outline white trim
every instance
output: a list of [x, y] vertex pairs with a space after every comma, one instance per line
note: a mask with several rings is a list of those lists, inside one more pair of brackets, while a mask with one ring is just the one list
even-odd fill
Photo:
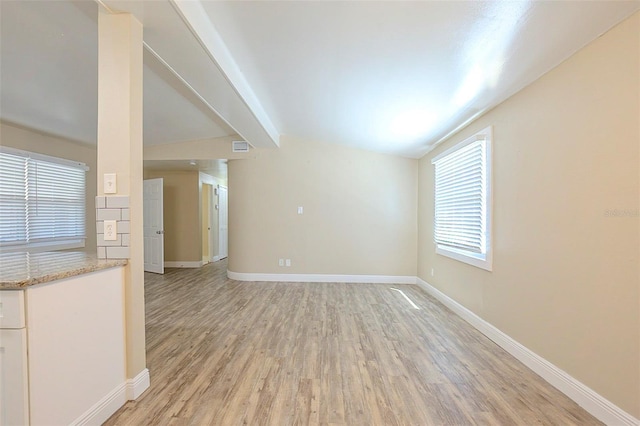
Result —
[[[199, 172], [199, 175], [200, 183], [205, 184], [211, 185], [213, 189], [221, 182], [223, 182], [223, 180], [203, 172]], [[215, 191], [211, 191], [215, 193], [211, 195], [217, 195]]]
[[296, 282], [311, 282], [334, 283], [374, 283], [397, 284], [415, 284], [416, 280], [415, 276], [394, 276], [372, 275], [348, 275], [326, 274], [280, 274], [258, 273], [240, 273], [227, 270], [227, 276], [231, 279], [241, 281]]
[[212, 258], [212, 262], [216, 262], [222, 260], [222, 258], [219, 258], [221, 257], [217, 255]]
[[423, 156], [435, 149], [439, 145], [468, 126], [477, 119], [484, 114], [490, 110], [490, 108], [484, 108], [474, 114], [466, 120], [450, 131], [432, 144], [428, 146], [427, 151], [421, 156]]
[[436, 244], [435, 252], [440, 255], [451, 258], [488, 271], [492, 271], [491, 250], [487, 253], [483, 254], [479, 254], [471, 252], [466, 252], [462, 250], [458, 250], [442, 245]]
[[73, 425], [90, 425], [101, 424], [105, 421], [127, 402], [126, 391], [126, 384], [123, 383], [118, 386], [79, 417], [70, 424]]
[[30, 158], [36, 160], [44, 161], [56, 164], [76, 168], [85, 171], [89, 171], [89, 167], [84, 163], [76, 161], [63, 158], [46, 155], [29, 151], [14, 148], [6, 146], [0, 146], [0, 152], [4, 152], [8, 154], [18, 156], [24, 158]]
[[137, 375], [131, 379], [127, 379], [126, 386], [126, 398], [129, 400], [135, 400], [147, 390], [150, 386], [150, 379], [149, 370], [146, 368]]
[[422, 279], [417, 277], [416, 283], [428, 293], [434, 297], [459, 316], [528, 367], [595, 417], [606, 424], [615, 425], [636, 426], [640, 425], [640, 420], [635, 418], [593, 390], [521, 344], [472, 312]]
[[485, 193], [484, 206], [484, 253], [473, 253], [473, 252], [446, 246], [434, 241], [436, 245], [436, 253], [488, 271], [492, 271], [492, 265], [493, 243], [492, 238], [493, 192], [492, 155], [493, 135], [493, 126], [488, 126], [458, 143], [436, 156], [431, 161], [432, 165], [437, 166], [438, 162], [468, 146], [477, 142], [482, 142], [484, 161], [484, 169], [486, 181], [484, 189]]
[[167, 268], [199, 268], [203, 266], [203, 262], [201, 261], [165, 261], [164, 263], [164, 267]]
[[492, 126], [489, 126], [477, 132], [473, 135], [465, 139], [444, 151], [436, 156], [431, 160], [431, 165], [436, 163], [443, 158], [469, 145], [478, 141], [491, 141], [492, 137]]
[[59, 250], [66, 250], [71, 249], [84, 248], [86, 237], [80, 238], [71, 238], [55, 241], [48, 241], [33, 243], [10, 245], [0, 245], [0, 253], [23, 252], [35, 253]]
[[[246, 107], [268, 139], [270, 143], [262, 143], [258, 147], [273, 147], [278, 147], [280, 135], [264, 109], [262, 105], [245, 78], [219, 33], [212, 25], [204, 8], [200, 2], [183, 0], [170, 0], [170, 2], [213, 62], [214, 62], [221, 74], [229, 83], [230, 88], [237, 94], [238, 98]], [[256, 147], [255, 140], [251, 144]]]

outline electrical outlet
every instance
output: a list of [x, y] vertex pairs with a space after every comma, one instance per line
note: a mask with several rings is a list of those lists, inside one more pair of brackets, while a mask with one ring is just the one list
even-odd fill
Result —
[[433, 278], [434, 274], [434, 268], [431, 268], [431, 275]]
[[280, 267], [284, 266], [284, 259], [279, 259], [278, 263]]
[[286, 265], [286, 267], [290, 267], [291, 265], [291, 261], [290, 259], [286, 259], [285, 263]]
[[114, 220], [105, 220], [104, 223], [104, 240], [107, 241], [113, 241], [117, 240], [117, 234], [116, 221]]

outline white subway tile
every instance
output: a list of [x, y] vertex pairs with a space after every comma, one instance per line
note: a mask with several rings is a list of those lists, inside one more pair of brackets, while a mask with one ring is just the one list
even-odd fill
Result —
[[109, 208], [128, 208], [129, 206], [129, 196], [107, 196], [106, 199], [106, 207]]
[[99, 220], [120, 220], [121, 218], [121, 210], [119, 209], [99, 209], [97, 210], [96, 219]]
[[98, 209], [107, 207], [106, 206], [105, 203], [105, 197], [103, 196], [96, 196], [95, 199], [96, 208]]
[[117, 233], [120, 234], [129, 234], [130, 232], [130, 222], [128, 221], [122, 221], [122, 220], [117, 222]]
[[128, 259], [130, 256], [130, 251], [129, 247], [106, 247], [106, 254], [108, 259]]
[[102, 234], [97, 234], [97, 246], [120, 246], [122, 245], [121, 240], [121, 236], [119, 235], [118, 234], [116, 240], [112, 240], [106, 241], [104, 239], [104, 234], [100, 233]]

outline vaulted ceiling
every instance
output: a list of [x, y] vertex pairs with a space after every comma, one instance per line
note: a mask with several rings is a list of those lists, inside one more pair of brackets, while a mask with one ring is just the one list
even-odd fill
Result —
[[387, 1], [229, 1], [181, 0], [133, 1], [0, 1], [0, 119], [89, 143], [95, 143], [97, 112], [97, 14], [121, 11], [133, 13], [144, 25], [144, 144], [157, 144], [238, 135], [257, 147], [277, 147], [281, 135], [336, 143], [415, 158], [427, 152], [445, 136], [525, 87], [639, 8], [639, 1], [544, 2], [540, 1], [438, 1], [411, 2]]

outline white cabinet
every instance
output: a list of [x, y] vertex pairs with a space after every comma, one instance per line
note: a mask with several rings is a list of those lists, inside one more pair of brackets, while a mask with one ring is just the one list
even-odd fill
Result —
[[[124, 267], [115, 267], [46, 283], [27, 287], [23, 290], [0, 290], [0, 300], [4, 314], [0, 313], [1, 336], [0, 348], [0, 426], [17, 425], [62, 425], [82, 423], [101, 424], [126, 401], [124, 294]], [[16, 328], [3, 329], [9, 325]]]
[[25, 326], [24, 303], [24, 292], [19, 290], [8, 291], [0, 291], [0, 426], [21, 426], [29, 423], [27, 384], [27, 342]]

